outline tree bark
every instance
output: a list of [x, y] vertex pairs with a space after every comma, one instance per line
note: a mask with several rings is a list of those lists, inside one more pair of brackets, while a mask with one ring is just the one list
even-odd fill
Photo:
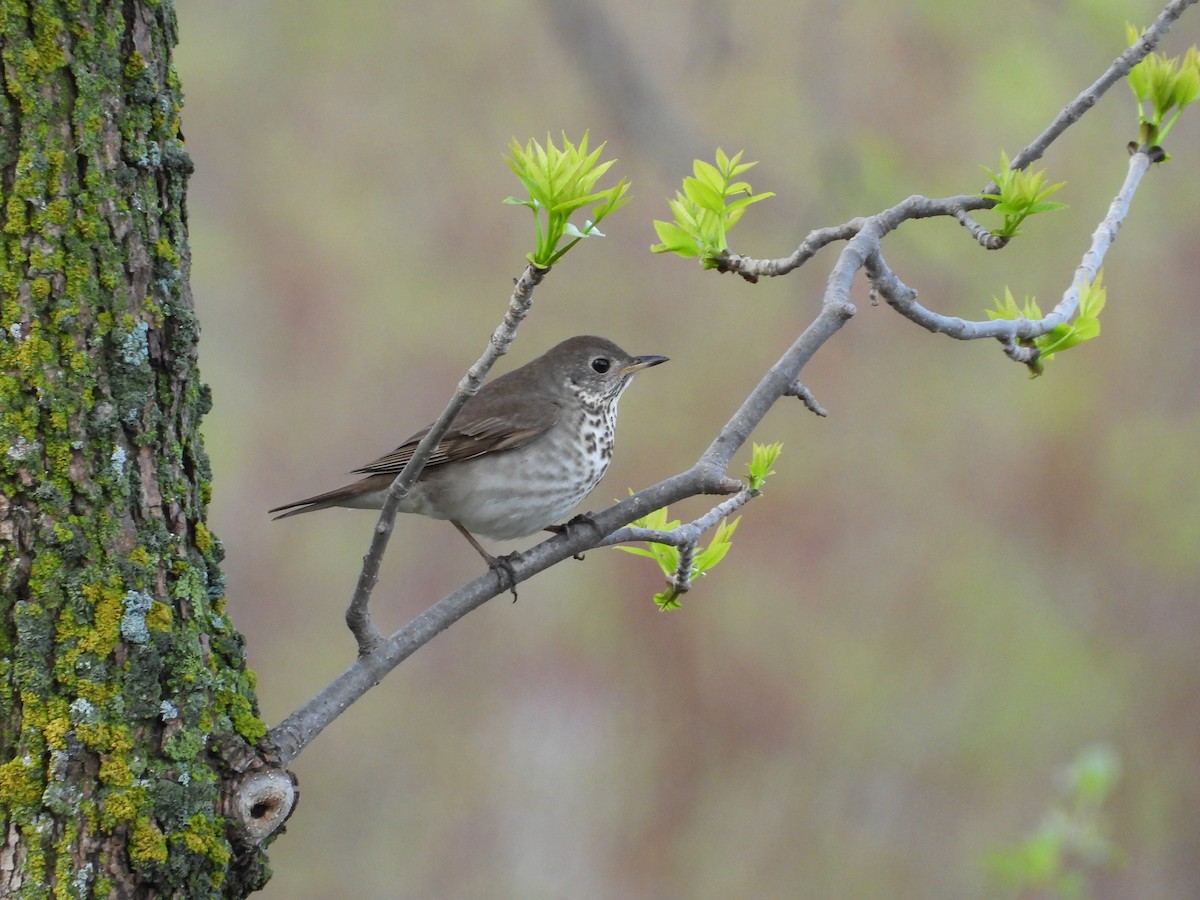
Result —
[[196, 368], [197, 325], [190, 292], [185, 189], [192, 168], [179, 126], [182, 91], [170, 59], [177, 26], [170, 0], [14, 0], [0, 6], [0, 188], [0, 814], [0, 896], [243, 896], [266, 882], [264, 855], [232, 825], [231, 786], [263, 764], [254, 746], [264, 734], [240, 637], [225, 614], [220, 544], [205, 525], [211, 473], [198, 428], [211, 400]]

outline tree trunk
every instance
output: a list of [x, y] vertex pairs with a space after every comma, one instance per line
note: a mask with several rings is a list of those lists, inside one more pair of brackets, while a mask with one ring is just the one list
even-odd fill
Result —
[[0, 120], [0, 614], [0, 896], [243, 896], [266, 882], [266, 860], [228, 824], [230, 786], [261, 761], [251, 748], [264, 734], [240, 637], [224, 612], [221, 546], [204, 525], [211, 475], [198, 428], [211, 400], [196, 368], [197, 324], [190, 295], [185, 190], [191, 165], [178, 124], [183, 93], [170, 61], [176, 26], [171, 0], [14, 0], [2, 4]]

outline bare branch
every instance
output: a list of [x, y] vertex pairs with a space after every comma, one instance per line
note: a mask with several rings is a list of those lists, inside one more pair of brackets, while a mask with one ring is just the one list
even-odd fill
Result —
[[[475, 608], [508, 589], [508, 579], [490, 571], [452, 592], [392, 635], [378, 641], [368, 653], [360, 655], [343, 674], [326, 686], [318, 695], [270, 731], [268, 738], [276, 747], [282, 764], [287, 765], [309, 742], [363, 694], [381, 681], [391, 670], [436, 635]], [[666, 505], [697, 494], [729, 492], [730, 481], [721, 472], [700, 465], [653, 485], [590, 517], [596, 529], [568, 529], [522, 553], [509, 556], [514, 586], [566, 559], [597, 546], [597, 534], [606, 535], [628, 523]]]
[[829, 412], [819, 404], [811, 390], [799, 381], [795, 381], [790, 387], [787, 394], [799, 398], [806, 408], [815, 414], [820, 417], [827, 417]]
[[531, 307], [533, 291], [549, 271], [529, 265], [516, 281], [505, 315], [491, 337], [488, 348], [460, 381], [455, 393], [441, 414], [418, 445], [411, 459], [390, 486], [383, 506], [353, 595], [346, 613], [346, 622], [357, 642], [359, 655], [365, 655], [375, 648], [384, 637], [373, 623], [369, 607], [370, 596], [377, 582], [379, 569], [393, 529], [400, 502], [419, 477], [434, 450], [467, 400], [478, 392], [492, 366], [511, 346], [517, 329]]
[[841, 225], [812, 231], [790, 256], [782, 259], [758, 260], [728, 251], [717, 266], [718, 271], [735, 273], [749, 281], [756, 282], [759, 277], [771, 277], [784, 275], [798, 268], [825, 246], [836, 241], [849, 240], [857, 234], [866, 219], [857, 218]]
[[[1187, 7], [1198, 0], [1172, 0], [1146, 31], [1140, 40], [1125, 50], [1094, 83], [1082, 92], [1057, 115], [1050, 125], [1011, 160], [1011, 169], [1021, 169], [1040, 158], [1051, 143], [1093, 106], [1108, 89], [1126, 76], [1131, 69], [1154, 49]], [[778, 259], [758, 260], [729, 251], [717, 266], [719, 271], [736, 273], [750, 281], [787, 274], [802, 265], [828, 243], [838, 240], [850, 240], [861, 231], [867, 220], [857, 217], [844, 224], [812, 231], [790, 256]], [[917, 196], [911, 197], [874, 218], [885, 218], [888, 232], [907, 219], [944, 215], [954, 216], [984, 249], [999, 249], [1007, 244], [1007, 240], [991, 234], [968, 215], [971, 210], [992, 208], [994, 201], [971, 195], [935, 200]], [[989, 182], [979, 193], [985, 194], [997, 192], [998, 185]]]
[[958, 221], [963, 225], [982, 248], [988, 250], [997, 250], [1005, 248], [1009, 242], [1010, 238], [992, 233], [980, 224], [963, 209], [958, 209], [954, 214]]
[[1062, 298], [1050, 313], [1038, 320], [1029, 319], [974, 321], [934, 313], [916, 302], [917, 292], [901, 282], [887, 266], [878, 249], [867, 258], [865, 269], [874, 289], [895, 310], [930, 331], [945, 334], [960, 340], [995, 338], [1004, 344], [1006, 353], [1015, 360], [1025, 363], [1031, 362], [1027, 349], [1017, 343], [1043, 335], [1071, 319], [1079, 308], [1079, 287], [1095, 280], [1105, 256], [1128, 213], [1131, 200], [1142, 178], [1154, 160], [1149, 152], [1137, 149], [1131, 157], [1125, 181], [1110, 206], [1106, 215], [1092, 235], [1092, 241]]
[[996, 201], [973, 195], [962, 195], [937, 199], [914, 195], [890, 208], [871, 217], [858, 217], [838, 226], [815, 230], [808, 235], [796, 251], [786, 258], [762, 260], [744, 256], [728, 251], [717, 266], [719, 271], [736, 273], [751, 281], [756, 281], [758, 277], [785, 275], [802, 265], [827, 244], [840, 240], [851, 241], [861, 236], [864, 229], [871, 225], [878, 229], [878, 240], [907, 220], [945, 216], [957, 216], [964, 211], [990, 208]]
[[[1198, 0], [1172, 0], [1164, 9], [1136, 43], [1127, 48], [1094, 83], [1082, 92], [1058, 114], [1048, 127], [1011, 160], [1012, 169], [1024, 168], [1042, 156], [1047, 148], [1069, 127], [1081, 118], [1099, 99], [1110, 88], [1125, 77], [1133, 67], [1153, 51], [1175, 22], [1189, 6], [1193, 5]], [[995, 184], [988, 186], [994, 190]]]
[[679, 560], [676, 570], [667, 580], [668, 587], [672, 590], [679, 593], [685, 593], [689, 591], [692, 583], [692, 572], [697, 546], [696, 542], [690, 542], [679, 548]]

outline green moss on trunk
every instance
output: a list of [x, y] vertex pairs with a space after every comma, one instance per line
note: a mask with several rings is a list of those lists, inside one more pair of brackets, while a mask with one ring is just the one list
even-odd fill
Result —
[[223, 612], [222, 548], [203, 522], [211, 472], [197, 428], [211, 401], [196, 368], [197, 325], [189, 292], [185, 189], [191, 165], [180, 135], [181, 88], [170, 63], [176, 25], [171, 3], [100, 0], [0, 0], [0, 185], [4, 202], [0, 208], [0, 816], [15, 869], [0, 875], [0, 894], [16, 896], [240, 896], [266, 879], [262, 857], [233, 847], [219, 813], [223, 765], [215, 749], [235, 735], [252, 745], [263, 734], [240, 638]]

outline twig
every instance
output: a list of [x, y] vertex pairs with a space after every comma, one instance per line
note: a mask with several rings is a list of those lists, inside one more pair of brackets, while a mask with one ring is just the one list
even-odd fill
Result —
[[1010, 238], [992, 233], [979, 223], [964, 209], [957, 209], [954, 214], [959, 223], [963, 225], [982, 248], [988, 250], [997, 250], [1005, 248], [1009, 242]]
[[623, 543], [636, 542], [659, 543], [674, 546], [679, 550], [679, 558], [675, 571], [667, 578], [668, 587], [679, 593], [689, 592], [692, 583], [694, 560], [701, 536], [752, 499], [760, 495], [760, 491], [743, 488], [734, 496], [713, 507], [704, 515], [688, 523], [680, 525], [668, 531], [638, 527], [628, 527], [617, 530], [602, 540], [600, 546], [612, 546]]
[[1095, 280], [1104, 258], [1128, 213], [1131, 200], [1141, 180], [1154, 160], [1154, 155], [1144, 150], [1136, 150], [1131, 157], [1125, 181], [1111, 204], [1105, 217], [1093, 233], [1090, 245], [1060, 301], [1046, 316], [1036, 320], [1029, 319], [974, 321], [934, 313], [916, 302], [917, 291], [903, 284], [887, 266], [878, 249], [867, 258], [865, 269], [874, 289], [898, 312], [929, 331], [945, 334], [958, 340], [997, 339], [1004, 345], [1006, 354], [1023, 364], [1032, 361], [1028, 348], [1019, 343], [1045, 334], [1071, 319], [1078, 309], [1080, 286], [1089, 284]]
[[805, 406], [811, 412], [820, 417], [828, 417], [828, 411], [819, 404], [811, 390], [799, 381], [795, 381], [790, 387], [787, 394], [798, 398]]
[[[1012, 170], [1024, 168], [1041, 157], [1049, 146], [1069, 127], [1077, 121], [1116, 83], [1125, 77], [1134, 66], [1152, 52], [1174, 23], [1195, 0], [1172, 0], [1137, 42], [1121, 53], [1098, 79], [1068, 104], [1043, 131], [1010, 160]], [[737, 273], [748, 280], [783, 275], [799, 267], [827, 244], [836, 240], [850, 240], [860, 233], [867, 219], [855, 218], [844, 224], [812, 231], [790, 256], [778, 259], [757, 260], [728, 251], [717, 267], [720, 271]], [[895, 221], [891, 227], [906, 219], [940, 215], [952, 215], [966, 227], [977, 241], [987, 249], [998, 249], [1008, 243], [986, 231], [966, 214], [972, 210], [991, 208], [995, 202], [975, 195], [964, 195], [960, 197], [935, 200], [917, 196], [911, 197], [880, 215], [892, 219], [889, 213], [900, 213], [904, 218]], [[998, 188], [993, 182], [981, 189], [980, 194], [994, 193]]]
[[633, 542], [649, 542], [666, 544], [680, 548], [690, 545], [696, 545], [703, 534], [751, 500], [760, 495], [760, 491], [755, 491], [743, 486], [738, 493], [715, 506], [702, 516], [668, 531], [630, 526], [621, 528], [609, 534], [598, 543], [596, 547], [604, 547]]
[[842, 224], [812, 231], [792, 254], [785, 258], [777, 259], [758, 260], [727, 251], [717, 265], [718, 271], [738, 274], [748, 281], [757, 281], [758, 277], [772, 277], [784, 275], [798, 268], [829, 243], [852, 239], [858, 232], [866, 219], [857, 218]]
[[[1125, 77], [1133, 67], [1153, 51], [1175, 22], [1189, 6], [1193, 5], [1198, 0], [1171, 0], [1139, 40], [1122, 52], [1096, 81], [1081, 93], [1061, 111], [1045, 130], [1011, 160], [1011, 168], [1016, 169], [1023, 168], [1042, 156], [1046, 149], [1069, 127], [1081, 118], [1100, 98], [1110, 88]], [[988, 186], [994, 190], [995, 184]]]
[[533, 291], [549, 271], [529, 265], [517, 280], [505, 315], [491, 336], [488, 348], [460, 381], [455, 393], [441, 414], [417, 446], [410, 460], [389, 487], [355, 590], [346, 613], [346, 622], [356, 640], [360, 657], [369, 653], [383, 640], [383, 635], [373, 623], [369, 606], [370, 596], [377, 583], [379, 570], [393, 529], [400, 502], [419, 477], [430, 457], [452, 422], [469, 398], [477, 393], [492, 366], [510, 348], [518, 327], [531, 308]]
[[[407, 657], [461, 617], [506, 590], [490, 572], [456, 589], [395, 633], [378, 641], [369, 653], [359, 656], [343, 674], [330, 683], [314, 698], [270, 731], [268, 740], [276, 746], [281, 763], [286, 766], [321, 731]], [[516, 585], [542, 571], [598, 544], [596, 534], [606, 534], [661, 507], [698, 494], [727, 492], [730, 483], [722, 474], [698, 466], [652, 486], [591, 517], [597, 527], [594, 534], [592, 529], [569, 529], [510, 559]]]

